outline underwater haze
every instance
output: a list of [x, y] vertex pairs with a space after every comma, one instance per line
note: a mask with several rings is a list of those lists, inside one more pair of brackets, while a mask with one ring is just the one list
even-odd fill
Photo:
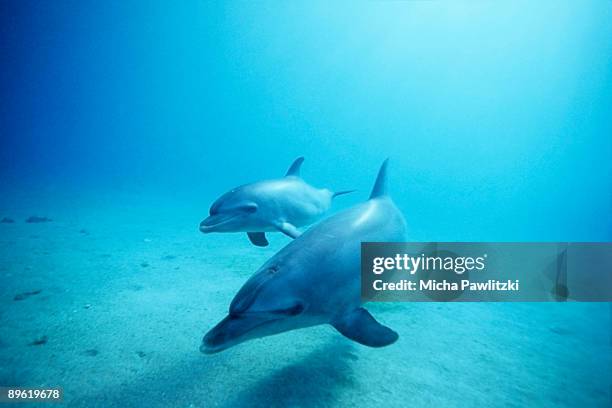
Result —
[[385, 406], [442, 407], [608, 407], [612, 398], [611, 312], [609, 303], [377, 303], [367, 307], [401, 336], [394, 345], [374, 350], [350, 341], [326, 325], [253, 340], [212, 356], [198, 352], [203, 335], [224, 317], [237, 290], [262, 264], [292, 240], [281, 233], [268, 233], [269, 247], [254, 247], [244, 234], [202, 234], [197, 228], [216, 198], [236, 185], [283, 176], [295, 158], [305, 156], [301, 176], [315, 187], [358, 191], [333, 199], [332, 213], [366, 200], [381, 162], [389, 156], [389, 193], [407, 220], [409, 241], [612, 242], [612, 1], [376, 1], [372, 2], [36, 1], [0, 1], [0, 268], [0, 386], [63, 387], [66, 406], [83, 407]]

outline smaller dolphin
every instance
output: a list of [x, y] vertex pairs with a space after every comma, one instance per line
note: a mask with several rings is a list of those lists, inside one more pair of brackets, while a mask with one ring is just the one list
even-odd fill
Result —
[[201, 222], [199, 228], [202, 233], [223, 232], [246, 232], [251, 242], [258, 246], [268, 246], [268, 241], [264, 232], [271, 231], [279, 231], [294, 239], [300, 235], [298, 227], [310, 224], [314, 222], [330, 209], [332, 200], [336, 196], [352, 192], [354, 190], [347, 191], [333, 192], [327, 189], [318, 189], [306, 183], [300, 176], [300, 168], [305, 158], [299, 156], [292, 164], [283, 178], [256, 182], [237, 187], [224, 194], [215, 201], [210, 208], [209, 216]]
[[381, 167], [370, 197], [367, 201], [335, 214], [310, 228], [298, 238], [292, 241], [266, 262], [242, 287], [231, 302], [228, 315], [204, 336], [200, 349], [204, 354], [216, 353], [248, 340], [322, 324], [330, 324], [347, 338], [369, 347], [383, 347], [393, 343], [399, 338], [396, 332], [378, 322], [362, 305], [360, 286], [360, 254], [362, 242], [401, 242], [406, 240], [406, 224], [403, 216], [387, 193], [386, 180], [387, 160]]

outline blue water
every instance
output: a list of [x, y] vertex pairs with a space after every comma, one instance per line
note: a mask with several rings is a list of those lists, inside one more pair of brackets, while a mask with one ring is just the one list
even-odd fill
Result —
[[[282, 176], [294, 158], [304, 156], [303, 177], [315, 186], [359, 191], [336, 200], [333, 211], [355, 204], [367, 197], [380, 162], [390, 156], [390, 193], [407, 220], [411, 241], [612, 241], [612, 3], [608, 1], [563, 2], [373, 2], [361, 3], [291, 2], [222, 3], [184, 2], [3, 1], [0, 5], [0, 215], [16, 222], [0, 226], [0, 385], [64, 386], [66, 402], [74, 406], [369, 406], [383, 401], [392, 406], [608, 406], [610, 399], [610, 309], [608, 304], [472, 304], [375, 305], [371, 308], [401, 335], [398, 344], [376, 351], [353, 344], [325, 326], [307, 329], [244, 344], [212, 357], [197, 352], [202, 335], [223, 316], [236, 290], [267, 259], [290, 241], [284, 235], [271, 234], [269, 248], [253, 248], [242, 234], [201, 235], [196, 228], [214, 199], [237, 184]], [[51, 223], [23, 223], [31, 215], [50, 217]], [[38, 294], [16, 302], [15, 295], [39, 290]], [[45, 344], [29, 345], [45, 337]]]

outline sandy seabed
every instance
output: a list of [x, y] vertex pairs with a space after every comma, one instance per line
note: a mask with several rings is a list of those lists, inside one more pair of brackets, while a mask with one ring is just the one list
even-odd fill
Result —
[[[372, 304], [367, 306], [378, 319], [401, 334], [398, 343], [383, 349], [369, 349], [345, 339], [329, 326], [310, 328], [245, 343], [216, 355], [202, 355], [198, 350], [203, 334], [225, 315], [231, 299], [245, 280], [289, 238], [274, 233], [269, 248], [252, 247], [244, 235], [232, 234], [204, 236], [197, 231], [197, 224], [206, 214], [206, 208], [180, 207], [153, 199], [101, 197], [85, 202], [44, 203], [26, 202], [3, 208], [0, 217], [12, 217], [16, 223], [0, 225], [0, 385], [39, 387], [63, 386], [66, 406], [127, 407], [339, 406], [436, 407], [609, 407], [611, 373], [610, 306], [604, 303], [522, 304]], [[24, 223], [29, 215], [48, 216], [52, 222]]]

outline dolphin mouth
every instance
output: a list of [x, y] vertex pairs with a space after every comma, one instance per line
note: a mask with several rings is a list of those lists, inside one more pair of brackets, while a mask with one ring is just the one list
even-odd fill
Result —
[[264, 326], [282, 319], [282, 317], [271, 318], [266, 314], [259, 315], [255, 314], [242, 315], [230, 315], [227, 316], [213, 328], [203, 337], [201, 345], [199, 349], [203, 354], [214, 354], [223, 351], [248, 339], [247, 334], [260, 327]]
[[217, 347], [208, 345], [203, 341], [199, 348], [199, 351], [204, 354], [209, 355], [215, 354], [225, 350], [231, 346], [227, 345], [229, 346], [219, 346]]
[[208, 217], [201, 222], [199, 226], [199, 230], [203, 233], [209, 233], [217, 231], [221, 227], [240, 215], [241, 214], [224, 213], [226, 214], [218, 214], [212, 215]]

